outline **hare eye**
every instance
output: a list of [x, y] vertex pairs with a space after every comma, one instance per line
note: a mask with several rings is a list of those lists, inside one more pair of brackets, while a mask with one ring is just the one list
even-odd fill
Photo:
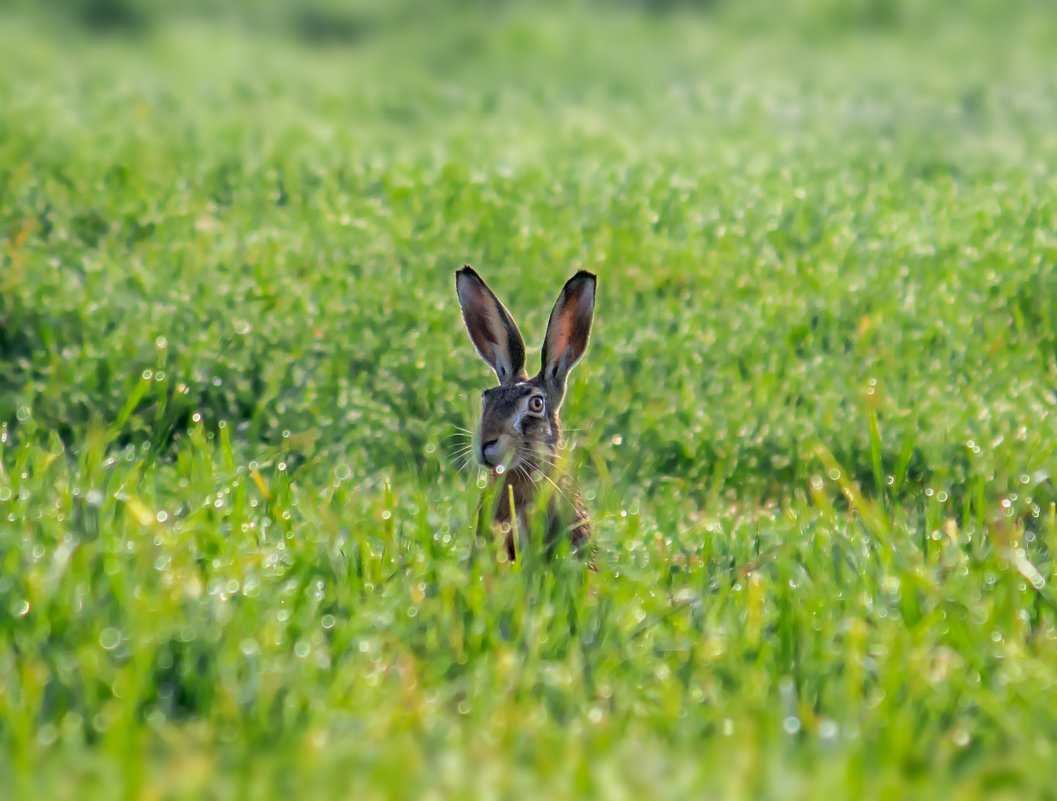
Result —
[[544, 408], [544, 401], [543, 397], [537, 395], [530, 398], [529, 405], [530, 410], [534, 412], [542, 412]]

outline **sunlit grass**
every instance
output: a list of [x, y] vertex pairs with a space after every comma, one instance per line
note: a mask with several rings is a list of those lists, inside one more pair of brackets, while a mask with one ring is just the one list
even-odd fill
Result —
[[[1057, 731], [1054, 463], [1057, 368], [1057, 216], [1055, 83], [1045, 11], [952, 19], [890, 6], [936, 32], [930, 48], [920, 26], [861, 28], [858, 19], [798, 4], [784, 26], [729, 7], [698, 15], [510, 8], [489, 17], [428, 18], [429, 30], [379, 12], [363, 41], [306, 46], [262, 24], [255, 32], [183, 21], [124, 35], [96, 40], [7, 16], [0, 30], [0, 393], [0, 792], [10, 798], [469, 797], [1052, 798]], [[530, 551], [514, 566], [472, 535], [481, 489], [463, 451], [488, 375], [462, 329], [451, 273], [471, 262], [531, 332], [541, 332], [557, 286], [581, 264], [600, 274], [594, 337], [562, 409], [599, 544], [598, 573]]]

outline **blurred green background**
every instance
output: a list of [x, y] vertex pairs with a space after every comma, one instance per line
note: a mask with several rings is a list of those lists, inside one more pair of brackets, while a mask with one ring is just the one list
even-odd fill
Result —
[[[1057, 295], [1057, 18], [1048, 2], [921, 1], [331, 2], [162, 3], [142, 0], [0, 2], [0, 781], [9, 798], [464, 797], [632, 797], [1053, 798], [1057, 731], [1054, 466]], [[550, 305], [565, 278], [581, 266], [600, 274], [594, 337], [562, 410], [601, 549], [597, 576], [572, 563], [507, 565], [469, 535], [483, 480], [457, 458], [490, 377], [462, 328], [451, 273], [465, 261], [478, 270], [519, 318], [534, 364]]]

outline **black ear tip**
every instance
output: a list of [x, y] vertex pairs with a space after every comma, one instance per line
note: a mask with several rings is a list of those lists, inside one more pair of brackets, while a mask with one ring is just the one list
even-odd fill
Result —
[[463, 267], [455, 271], [456, 277], [466, 277], [479, 278], [478, 274], [468, 265], [463, 264]]
[[573, 276], [572, 280], [589, 280], [592, 282], [596, 282], [598, 277], [594, 273], [581, 269]]

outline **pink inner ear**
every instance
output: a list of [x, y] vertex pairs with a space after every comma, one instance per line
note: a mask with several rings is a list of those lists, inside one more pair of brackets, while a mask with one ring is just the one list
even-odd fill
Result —
[[471, 281], [463, 283], [462, 292], [462, 303], [467, 325], [474, 337], [482, 339], [492, 344], [498, 344], [493, 318], [495, 312], [491, 308], [491, 299], [482, 287]]
[[569, 355], [575, 361], [581, 354], [584, 336], [581, 330], [588, 311], [587, 304], [587, 292], [581, 287], [576, 290], [574, 295], [567, 300], [560, 313], [555, 333], [554, 348], [554, 354], [559, 357], [568, 348], [576, 344], [576, 350]]
[[576, 312], [574, 304], [571, 301], [562, 312], [559, 318], [558, 323], [555, 340], [555, 353], [561, 353], [570, 345], [574, 330], [574, 324]]

